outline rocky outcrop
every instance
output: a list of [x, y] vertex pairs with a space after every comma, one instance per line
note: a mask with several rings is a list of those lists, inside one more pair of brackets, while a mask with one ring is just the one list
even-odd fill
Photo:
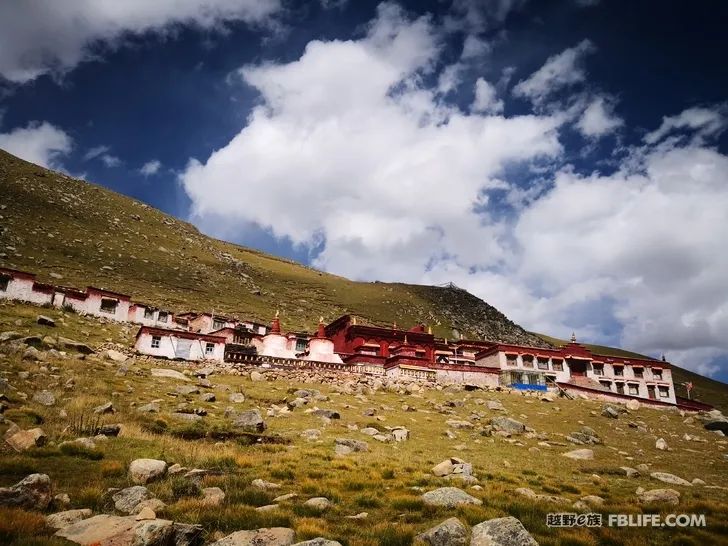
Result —
[[468, 537], [469, 533], [467, 527], [462, 523], [456, 517], [452, 517], [416, 536], [418, 540], [431, 546], [465, 546], [468, 542]]
[[244, 530], [233, 533], [211, 544], [210, 546], [291, 546], [294, 542], [294, 530], [287, 528], [266, 528], [254, 530]]
[[167, 465], [165, 461], [150, 459], [137, 459], [132, 461], [129, 467], [129, 476], [134, 483], [141, 484], [145, 484], [160, 478], [166, 474], [167, 470]]
[[129, 546], [168, 546], [175, 536], [174, 522], [167, 520], [157, 519], [138, 521], [135, 517], [106, 515], [99, 515], [83, 520], [57, 531], [54, 535], [84, 546], [100, 545]]
[[425, 493], [421, 496], [425, 504], [433, 506], [441, 506], [449, 508], [453, 508], [457, 506], [470, 504], [477, 505], [481, 505], [482, 501], [470, 495], [461, 489], [454, 487], [443, 487]]
[[45, 510], [49, 505], [52, 499], [52, 495], [51, 482], [49, 476], [45, 474], [31, 474], [13, 486], [0, 488], [0, 506], [13, 507], [38, 510]]
[[505, 517], [488, 520], [472, 527], [471, 546], [539, 546], [536, 541], [523, 526], [519, 520], [513, 517]]

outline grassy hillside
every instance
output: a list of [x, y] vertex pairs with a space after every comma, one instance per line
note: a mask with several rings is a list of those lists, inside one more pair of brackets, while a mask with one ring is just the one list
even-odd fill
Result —
[[169, 216], [142, 203], [92, 184], [33, 165], [0, 150], [0, 265], [38, 273], [41, 281], [80, 287], [88, 284], [130, 294], [134, 299], [177, 310], [215, 311], [268, 322], [276, 309], [280, 310], [284, 329], [312, 331], [322, 315], [328, 322], [345, 313], [357, 315], [375, 324], [408, 326], [421, 322], [432, 326], [435, 334], [452, 338], [458, 332], [469, 338], [536, 344], [544, 344], [542, 340], [510, 321], [496, 309], [463, 290], [401, 284], [355, 282], [289, 261], [202, 235], [194, 226]]
[[[728, 412], [728, 385], [722, 382], [708, 378], [674, 364], [670, 364], [674, 382], [678, 396], [687, 397], [687, 392], [682, 383], [691, 382], [695, 385], [691, 395], [693, 399], [707, 403], [721, 409], [724, 413]], [[651, 357], [622, 349], [592, 344], [583, 344], [594, 353], [606, 356], [613, 356], [629, 358], [640, 358], [651, 359]], [[550, 344], [557, 346], [567, 344], [568, 341], [542, 334], [537, 334]]]

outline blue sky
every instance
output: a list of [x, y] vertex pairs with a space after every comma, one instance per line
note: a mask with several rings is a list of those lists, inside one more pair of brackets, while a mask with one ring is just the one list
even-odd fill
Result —
[[503, 0], [480, 2], [464, 0], [421, 2], [197, 0], [184, 3], [131, 1], [111, 7], [92, 2], [60, 3], [40, 0], [0, 5], [0, 146], [28, 159], [91, 180], [195, 223], [204, 232], [358, 279], [438, 283], [453, 281], [493, 304], [524, 326], [565, 337], [575, 330], [580, 339], [623, 346], [659, 356], [724, 380], [728, 378], [728, 265], [723, 238], [728, 231], [727, 138], [728, 73], [724, 68], [726, 6], [718, 2], [631, 2]]

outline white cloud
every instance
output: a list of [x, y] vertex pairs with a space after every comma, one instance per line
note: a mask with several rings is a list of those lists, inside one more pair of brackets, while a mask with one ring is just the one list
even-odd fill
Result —
[[61, 129], [45, 121], [41, 122], [31, 122], [25, 128], [18, 127], [7, 133], [0, 134], [0, 148], [5, 150], [27, 161], [46, 167], [58, 168], [58, 159], [71, 151], [73, 142], [70, 136]]
[[597, 138], [611, 133], [615, 130], [624, 125], [623, 119], [614, 114], [614, 108], [612, 102], [604, 97], [598, 96], [593, 99], [586, 108], [577, 122], [576, 126], [581, 133], [587, 137]]
[[524, 80], [519, 82], [513, 89], [513, 94], [530, 100], [536, 104], [542, 103], [546, 98], [554, 92], [585, 80], [586, 74], [582, 66], [583, 57], [596, 49], [589, 40], [584, 40], [578, 44], [560, 53], [549, 57], [543, 66]]
[[107, 167], [116, 167], [121, 165], [122, 163], [121, 159], [109, 153], [111, 149], [110, 146], [104, 145], [100, 145], [89, 149], [84, 155], [82, 160], [87, 161], [95, 159], [100, 160]]
[[254, 24], [265, 23], [280, 7], [280, 0], [154, 0], [125, 0], [120, 2], [88, 0], [74, 0], [66, 3], [53, 0], [28, 0], [20, 2], [0, 2], [0, 76], [16, 83], [25, 83], [47, 73], [62, 73], [71, 69], [81, 62], [97, 56], [101, 47], [116, 47], [127, 35], [171, 31], [177, 25], [190, 25], [205, 29], [218, 27], [226, 22], [242, 21]]
[[497, 93], [495, 87], [481, 77], [476, 81], [475, 96], [474, 101], [471, 107], [472, 111], [484, 113], [499, 113], [503, 111], [504, 106], [503, 101], [497, 98]]
[[[487, 189], [503, 186], [497, 175], [505, 164], [560, 154], [555, 120], [547, 116], [505, 117], [467, 114], [441, 104], [435, 92], [420, 87], [418, 74], [430, 70], [439, 55], [440, 34], [427, 17], [411, 20], [395, 5], [383, 4], [366, 37], [357, 41], [310, 42], [301, 58], [291, 63], [244, 67], [242, 77], [260, 92], [264, 103], [253, 111], [246, 126], [229, 144], [211, 155], [204, 164], [193, 160], [181, 177], [199, 222], [210, 227], [216, 222], [253, 222], [298, 244], [313, 245], [325, 239], [324, 251], [317, 258], [316, 265], [359, 278], [410, 278], [421, 275], [429, 263], [451, 253], [467, 264], [494, 263], [504, 258], [496, 227], [486, 225], [477, 209], [487, 204]], [[241, 207], [242, 201], [256, 205]]]
[[685, 110], [677, 115], [663, 118], [662, 122], [659, 128], [649, 133], [644, 137], [644, 141], [649, 144], [653, 144], [664, 138], [670, 134], [678, 130], [683, 129], [695, 131], [697, 137], [700, 139], [717, 135], [725, 129], [727, 120], [725, 107], [714, 109], [696, 107]]
[[150, 176], [158, 173], [162, 165], [159, 160], [150, 160], [143, 165], [139, 170], [140, 173], [145, 176]]
[[122, 163], [121, 159], [115, 156], [108, 154], [104, 154], [100, 156], [100, 160], [103, 162], [106, 167], [116, 167], [121, 165]]

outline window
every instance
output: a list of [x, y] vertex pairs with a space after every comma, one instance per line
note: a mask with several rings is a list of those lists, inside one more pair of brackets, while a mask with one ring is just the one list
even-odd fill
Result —
[[652, 371], [653, 377], [658, 380], [662, 380], [662, 370], [657, 368], [653, 368]]
[[168, 322], [168, 314], [169, 313], [160, 311], [158, 315], [158, 322], [160, 322], [164, 323]]
[[559, 359], [552, 359], [552, 367], [554, 371], [563, 371], [563, 361]]
[[639, 386], [635, 384], [629, 384], [628, 387], [628, 393], [631, 395], [639, 395]]
[[639, 368], [635, 367], [636, 368], [633, 368], [634, 377], [639, 378], [643, 378], [644, 376], [643, 372], [643, 368]]
[[205, 355], [211, 355], [214, 353], [214, 349], [215, 347], [214, 343], [208, 342], [206, 342], [205, 347]]
[[8, 287], [10, 279], [12, 278], [7, 275], [0, 275], [0, 291], [6, 291]]
[[154, 316], [154, 310], [150, 308], [145, 308], [144, 311], [144, 318], [147, 319], [153, 320]]
[[161, 343], [161, 336], [152, 336], [151, 347], [154, 348], [159, 348]]
[[624, 394], [624, 383], [615, 383], [616, 387], [617, 393], [622, 394]]
[[523, 366], [527, 368], [533, 368], [533, 356], [529, 355], [525, 355], [521, 357], [523, 361]]
[[604, 375], [604, 368], [603, 364], [595, 364], [597, 363], [593, 364], [593, 370], [595, 375]]
[[624, 371], [623, 367], [619, 366], [615, 366], [614, 369], [614, 375], [620, 377], [624, 375]]
[[538, 357], [537, 362], [538, 369], [543, 370], [548, 370], [548, 359], [543, 358], [539, 358]]
[[297, 338], [295, 348], [296, 352], [302, 352], [306, 350], [307, 346], [307, 340], [302, 338]]
[[611, 390], [611, 382], [606, 380], [599, 381], [602, 386], [610, 390]]
[[658, 386], [658, 390], [660, 398], [668, 398], [669, 396], [669, 387], [665, 386]]
[[115, 314], [118, 304], [118, 300], [107, 298], [101, 298], [100, 311], [111, 314]]
[[516, 366], [517, 364], [517, 357], [514, 355], [506, 355], [506, 362], [508, 366]]
[[218, 330], [224, 328], [225, 324], [225, 321], [220, 319], [214, 319], [213, 322], [213, 328], [214, 330]]

